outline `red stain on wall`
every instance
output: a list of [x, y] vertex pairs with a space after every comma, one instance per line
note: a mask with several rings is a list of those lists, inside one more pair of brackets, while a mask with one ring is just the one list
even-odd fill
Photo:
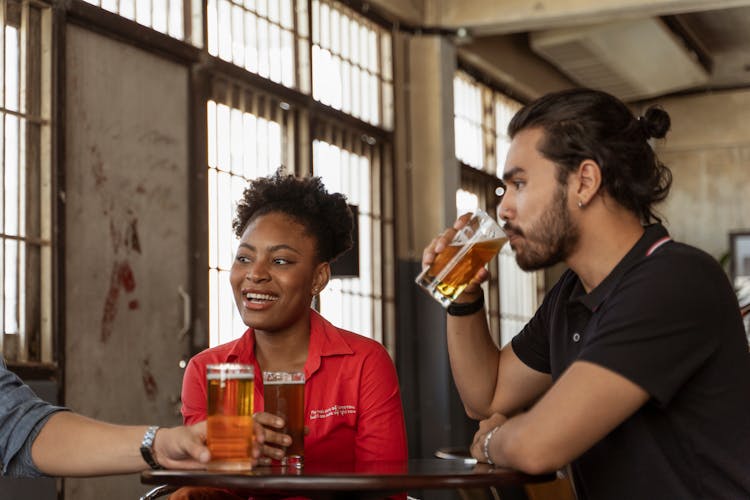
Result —
[[111, 275], [109, 289], [105, 300], [102, 317], [101, 332], [100, 339], [103, 343], [107, 341], [111, 335], [112, 331], [112, 326], [117, 314], [117, 300], [119, 296], [120, 289], [118, 281], [118, 263], [115, 262]]
[[[100, 337], [102, 342], [106, 342], [112, 334], [112, 328], [118, 312], [118, 299], [120, 295], [120, 290], [124, 289], [126, 293], [132, 293], [136, 287], [135, 277], [128, 261], [114, 262], [110, 280], [110, 286], [105, 301], [102, 317], [101, 335]], [[137, 309], [139, 305], [137, 300], [131, 300], [128, 307], [132, 310]]]
[[150, 369], [150, 364], [149, 359], [145, 359], [143, 363], [142, 372], [142, 379], [144, 390], [146, 395], [149, 400], [155, 400], [158, 393], [158, 385], [155, 378], [152, 373]]
[[120, 285], [124, 288], [126, 292], [130, 293], [134, 290], [136, 285], [134, 276], [131, 268], [128, 262], [124, 261], [119, 265], [118, 272], [118, 281]]
[[128, 242], [131, 248], [138, 253], [141, 253], [141, 249], [137, 227], [138, 222], [138, 218], [133, 218], [130, 223], [128, 234]]

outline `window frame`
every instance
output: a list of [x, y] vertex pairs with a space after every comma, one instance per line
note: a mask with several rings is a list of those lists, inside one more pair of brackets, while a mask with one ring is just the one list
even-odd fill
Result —
[[[2, 112], [19, 118], [19, 140], [24, 142], [25, 155], [18, 167], [27, 171], [32, 170], [32, 184], [37, 185], [31, 209], [27, 206], [26, 213], [38, 218], [38, 236], [23, 235], [27, 229], [19, 229], [19, 235], [6, 235], [3, 227], [3, 242], [6, 238], [22, 243], [26, 242], [38, 248], [38, 287], [29, 289], [22, 282], [16, 285], [24, 288], [25, 304], [19, 304], [21, 315], [33, 314], [39, 331], [28, 331], [21, 335], [14, 335], [17, 358], [6, 358], [7, 365], [14, 371], [27, 378], [51, 378], [56, 376], [60, 357], [57, 347], [57, 329], [60, 307], [57, 293], [59, 280], [58, 250], [61, 245], [57, 228], [57, 206], [55, 202], [57, 189], [57, 172], [56, 165], [59, 116], [57, 103], [58, 99], [55, 75], [57, 71], [59, 53], [57, 39], [58, 14], [51, 3], [37, 0], [17, 1], [21, 8], [19, 58], [29, 57], [34, 63], [33, 67], [21, 60], [19, 79], [19, 93], [26, 101], [19, 101], [19, 108], [16, 112], [3, 107]], [[5, 65], [5, 39], [0, 42], [2, 64]], [[37, 44], [34, 54], [28, 53], [28, 46], [24, 44]], [[29, 312], [28, 301], [36, 303], [37, 310]], [[4, 349], [4, 339], [0, 339], [0, 354]], [[26, 194], [28, 204], [31, 194], [27, 185]], [[4, 18], [6, 9], [5, 2], [0, 11]], [[24, 82], [35, 86], [30, 92]], [[32, 17], [31, 8], [37, 12]], [[29, 24], [35, 18], [33, 27]], [[20, 126], [22, 120], [27, 126]]]
[[[7, 364], [19, 373], [30, 378], [64, 380], [66, 335], [64, 306], [66, 293], [65, 256], [65, 204], [61, 186], [65, 185], [65, 73], [65, 35], [67, 24], [76, 25], [128, 44], [185, 66], [190, 70], [188, 111], [190, 118], [190, 146], [188, 170], [193, 173], [189, 189], [190, 200], [188, 212], [191, 220], [189, 239], [191, 251], [189, 286], [192, 298], [190, 335], [192, 339], [192, 351], [197, 352], [208, 344], [208, 312], [207, 233], [208, 203], [206, 178], [207, 158], [207, 119], [206, 104], [211, 97], [210, 84], [212, 78], [231, 79], [290, 104], [295, 117], [292, 166], [298, 175], [310, 174], [315, 123], [330, 120], [356, 131], [363, 136], [374, 138], [380, 148], [384, 164], [379, 182], [384, 218], [394, 225], [394, 131], [363, 121], [315, 100], [312, 95], [288, 88], [208, 54], [207, 42], [206, 1], [200, 2], [200, 24], [192, 17], [194, 34], [198, 39], [180, 40], [83, 0], [26, 0], [49, 7], [51, 11], [51, 124], [50, 128], [51, 182], [50, 186], [51, 224], [53, 231], [51, 266], [52, 286], [52, 346], [54, 362], [47, 364]], [[392, 353], [395, 345], [395, 238], [392, 229], [384, 232], [381, 244], [388, 256], [373, 273], [382, 276], [384, 295], [382, 312], [383, 342]], [[395, 23], [364, 3], [337, 2], [390, 33], [392, 51], [394, 46]], [[395, 67], [391, 53], [390, 74], [395, 85]], [[312, 87], [312, 66], [308, 64], [309, 82]], [[310, 13], [312, 0], [304, 0]], [[311, 26], [307, 26], [311, 41]]]

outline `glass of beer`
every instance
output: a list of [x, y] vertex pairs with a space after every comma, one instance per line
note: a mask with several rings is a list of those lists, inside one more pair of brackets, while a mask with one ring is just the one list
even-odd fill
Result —
[[298, 467], [303, 466], [304, 452], [304, 391], [305, 377], [303, 372], [274, 371], [263, 371], [263, 379], [264, 411], [279, 416], [285, 420], [285, 426], [280, 432], [291, 436], [292, 442], [286, 451], [286, 455], [282, 461], [282, 465], [292, 465]]
[[252, 365], [225, 363], [207, 365], [208, 404], [207, 421], [207, 445], [211, 454], [211, 460], [207, 466], [208, 470], [240, 471], [252, 469], [252, 448], [254, 443], [253, 420], [254, 369]]
[[463, 291], [481, 267], [485, 266], [499, 251], [508, 238], [494, 219], [481, 209], [476, 209], [468, 223], [457, 233], [451, 242], [443, 251], [436, 255], [434, 262], [427, 268], [420, 273], [415, 282], [444, 307], [448, 307]]

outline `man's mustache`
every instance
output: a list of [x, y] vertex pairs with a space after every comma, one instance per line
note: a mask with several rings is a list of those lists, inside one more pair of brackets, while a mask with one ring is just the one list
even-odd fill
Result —
[[507, 222], [502, 226], [503, 231], [505, 232], [508, 237], [515, 236], [519, 236], [523, 237], [524, 235], [523, 231], [517, 226], [511, 223]]

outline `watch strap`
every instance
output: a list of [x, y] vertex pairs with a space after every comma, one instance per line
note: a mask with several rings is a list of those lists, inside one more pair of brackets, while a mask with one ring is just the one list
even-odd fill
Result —
[[479, 297], [475, 301], [468, 303], [453, 303], [448, 306], [447, 310], [447, 314], [453, 316], [466, 316], [471, 315], [481, 310], [484, 306], [484, 295], [482, 292]]
[[153, 448], [153, 444], [156, 433], [159, 428], [158, 426], [150, 426], [145, 433], [140, 447], [140, 451], [144, 461], [148, 464], [151, 469], [158, 470], [164, 468], [154, 459]]

